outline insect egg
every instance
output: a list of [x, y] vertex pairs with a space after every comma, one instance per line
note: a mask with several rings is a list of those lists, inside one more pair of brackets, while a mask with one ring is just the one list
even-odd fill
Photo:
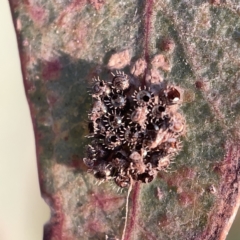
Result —
[[121, 90], [122, 91], [128, 89], [130, 85], [128, 76], [124, 74], [120, 74], [121, 73], [117, 74], [117, 75], [113, 77], [112, 84], [117, 90]]
[[116, 183], [119, 187], [124, 188], [128, 187], [130, 184], [130, 178], [126, 176], [124, 176], [120, 175], [116, 177], [115, 181]]
[[153, 117], [158, 118], [162, 118], [164, 115], [165, 110], [166, 110], [165, 106], [161, 105], [155, 105], [152, 110], [152, 113]]
[[106, 179], [110, 176], [111, 172], [106, 166], [105, 164], [100, 164], [97, 169], [96, 171], [95, 169], [94, 175], [96, 178], [101, 179]]
[[136, 95], [136, 99], [138, 104], [141, 105], [145, 106], [148, 105], [153, 102], [153, 97], [154, 97], [152, 93], [146, 90], [143, 90], [139, 91]]
[[124, 140], [130, 145], [135, 145], [137, 142], [137, 140], [139, 136], [139, 132], [137, 131], [136, 130], [134, 127], [128, 127], [123, 133], [125, 134], [121, 136], [123, 136], [123, 140]]
[[108, 118], [109, 125], [113, 128], [116, 129], [123, 125], [123, 121], [121, 120], [124, 118], [118, 115], [114, 114], [112, 116], [111, 114]]
[[114, 134], [111, 134], [107, 135], [105, 139], [105, 143], [108, 149], [113, 149], [119, 146], [120, 144], [121, 146], [121, 142], [118, 136]]
[[103, 97], [101, 96], [108, 95], [110, 92], [110, 88], [104, 81], [99, 79], [95, 79], [95, 82], [92, 88], [92, 96], [96, 98]]
[[125, 156], [121, 152], [117, 152], [117, 153], [113, 155], [112, 159], [111, 166], [117, 169], [120, 169], [128, 166], [128, 162]]
[[95, 113], [99, 115], [100, 116], [101, 116], [106, 113], [107, 113], [107, 108], [103, 102], [99, 100], [97, 101], [95, 101], [93, 105], [92, 112], [90, 113], [94, 114]]
[[104, 88], [104, 84], [101, 80], [100, 82], [95, 83], [93, 87], [93, 91], [95, 94], [99, 94], [103, 93]]
[[177, 103], [180, 99], [180, 93], [176, 88], [172, 87], [167, 91], [166, 95], [167, 99], [172, 103]]
[[96, 155], [96, 152], [93, 146], [92, 145], [88, 145], [86, 148], [87, 158], [92, 159], [94, 159]]
[[145, 128], [146, 119], [147, 117], [148, 111], [146, 107], [138, 107], [131, 113], [130, 118], [133, 123], [136, 123], [140, 125], [142, 127], [140, 128]]
[[94, 132], [94, 134], [99, 133], [99, 134], [103, 134], [106, 130], [106, 126], [104, 126], [104, 124], [101, 118], [97, 118], [94, 122], [93, 120]]
[[123, 96], [119, 94], [114, 94], [111, 98], [111, 102], [114, 108], [123, 108], [125, 106], [126, 102], [126, 98]]
[[[122, 72], [118, 72], [113, 76], [111, 81], [106, 81], [97, 79], [93, 88], [92, 94], [93, 104], [89, 116], [88, 131], [92, 141], [86, 148], [86, 157], [82, 160], [88, 168], [100, 182], [106, 181], [112, 179], [121, 188], [129, 187], [132, 181], [139, 181], [145, 183], [151, 182], [156, 176], [158, 172], [166, 169], [169, 165], [172, 159], [179, 151], [182, 145], [179, 139], [184, 134], [185, 124], [185, 120], [182, 114], [178, 111], [180, 96], [180, 92], [175, 86], [161, 85], [158, 91], [151, 92], [144, 84], [139, 90], [135, 85], [130, 84], [130, 77]], [[142, 80], [138, 79], [139, 83]]]
[[184, 129], [184, 120], [182, 118], [181, 114], [177, 113], [176, 113], [172, 119], [171, 123], [170, 124], [170, 129], [174, 132], [179, 133], [183, 131]]
[[182, 131], [184, 127], [182, 123], [180, 122], [174, 122], [171, 127], [171, 128], [174, 132], [178, 132], [177, 133]]
[[94, 160], [89, 158], [83, 158], [83, 161], [85, 165], [89, 168], [92, 168], [94, 165]]
[[143, 108], [139, 107], [133, 111], [131, 115], [131, 120], [134, 122], [139, 122], [142, 117], [143, 112]]

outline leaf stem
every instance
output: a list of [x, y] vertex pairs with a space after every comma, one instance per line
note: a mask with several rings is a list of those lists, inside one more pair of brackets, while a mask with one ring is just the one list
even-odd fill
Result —
[[[126, 206], [126, 215], [125, 224], [121, 240], [128, 240], [132, 239], [131, 237], [132, 231], [133, 231], [136, 224], [137, 215], [138, 203], [139, 196], [140, 190], [140, 182], [135, 182], [133, 187], [133, 183], [131, 179], [131, 183], [128, 192]], [[128, 218], [129, 202], [130, 194], [132, 190], [133, 188], [132, 202], [132, 206], [129, 218], [130, 221], [128, 225]]]
[[127, 195], [126, 202], [126, 207], [125, 218], [125, 222], [122, 236], [122, 240], [124, 240], [125, 235], [127, 226], [128, 215], [129, 205], [129, 200], [130, 194], [132, 190], [132, 184], [133, 186], [132, 179], [131, 177], [130, 180], [130, 184]]

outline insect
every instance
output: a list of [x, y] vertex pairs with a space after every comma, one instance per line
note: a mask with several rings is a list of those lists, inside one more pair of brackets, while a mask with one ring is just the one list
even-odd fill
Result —
[[138, 88], [132, 84], [131, 77], [122, 72], [113, 73], [110, 81], [105, 80], [95, 79], [92, 92], [93, 104], [89, 114], [89, 136], [92, 140], [91, 144], [86, 147], [86, 156], [83, 161], [96, 178], [102, 181], [106, 181], [113, 180], [119, 187], [124, 188], [129, 187], [131, 181], [140, 181], [144, 183], [149, 183], [157, 176], [157, 172], [162, 171], [167, 169], [175, 155], [181, 150], [182, 145], [180, 139], [184, 132], [185, 126], [185, 119], [179, 110], [181, 94], [177, 86], [170, 85], [166, 85], [153, 93], [150, 89], [145, 86]]

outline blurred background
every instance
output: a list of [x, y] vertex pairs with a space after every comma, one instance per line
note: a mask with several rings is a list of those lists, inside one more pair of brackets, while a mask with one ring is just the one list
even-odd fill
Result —
[[41, 197], [39, 187], [37, 172], [34, 137], [30, 114], [25, 95], [23, 85], [17, 46], [16, 38], [10, 13], [9, 4], [7, 0], [0, 0], [0, 27], [1, 31], [0, 38], [0, 134], [0, 240], [42, 240], [44, 223], [49, 219], [50, 213], [49, 209]]
[[[0, 15], [0, 27], [1, 31], [0, 44], [0, 70], [1, 74], [0, 81], [0, 177], [0, 240], [42, 240], [43, 230], [43, 225], [49, 219], [50, 213], [49, 208], [42, 199], [40, 193], [37, 172], [34, 137], [30, 114], [25, 95], [23, 85], [15, 33], [13, 27], [8, 0], [1, 0]], [[240, 210], [228, 236], [227, 240], [240, 240]]]

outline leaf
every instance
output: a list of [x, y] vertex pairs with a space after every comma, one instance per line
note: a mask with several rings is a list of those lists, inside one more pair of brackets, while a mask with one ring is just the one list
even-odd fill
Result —
[[[42, 195], [51, 208], [52, 216], [44, 231], [44, 239], [123, 239], [225, 239], [239, 204], [239, 136], [240, 110], [239, 93], [240, 89], [239, 76], [239, 33], [240, 25], [239, 10], [236, 3], [227, 1], [152, 1], [117, 0], [107, 1], [93, 0], [55, 1], [28, 1], [10, 0], [13, 18], [18, 40], [25, 89], [31, 112], [35, 133], [40, 184]], [[154, 82], [156, 76], [170, 83], [174, 83], [184, 90], [182, 110], [187, 122], [186, 136], [183, 137], [183, 150], [176, 158], [169, 171], [160, 173], [157, 179], [148, 184], [135, 183], [131, 193], [126, 190], [118, 192], [113, 183], [107, 182], [98, 186], [93, 176], [89, 174], [82, 160], [87, 142], [87, 114], [92, 104], [87, 92], [93, 76], [110, 78], [110, 69], [123, 68], [126, 73], [140, 76], [145, 63], [150, 74], [150, 81]], [[126, 232], [122, 233], [126, 222]]]

